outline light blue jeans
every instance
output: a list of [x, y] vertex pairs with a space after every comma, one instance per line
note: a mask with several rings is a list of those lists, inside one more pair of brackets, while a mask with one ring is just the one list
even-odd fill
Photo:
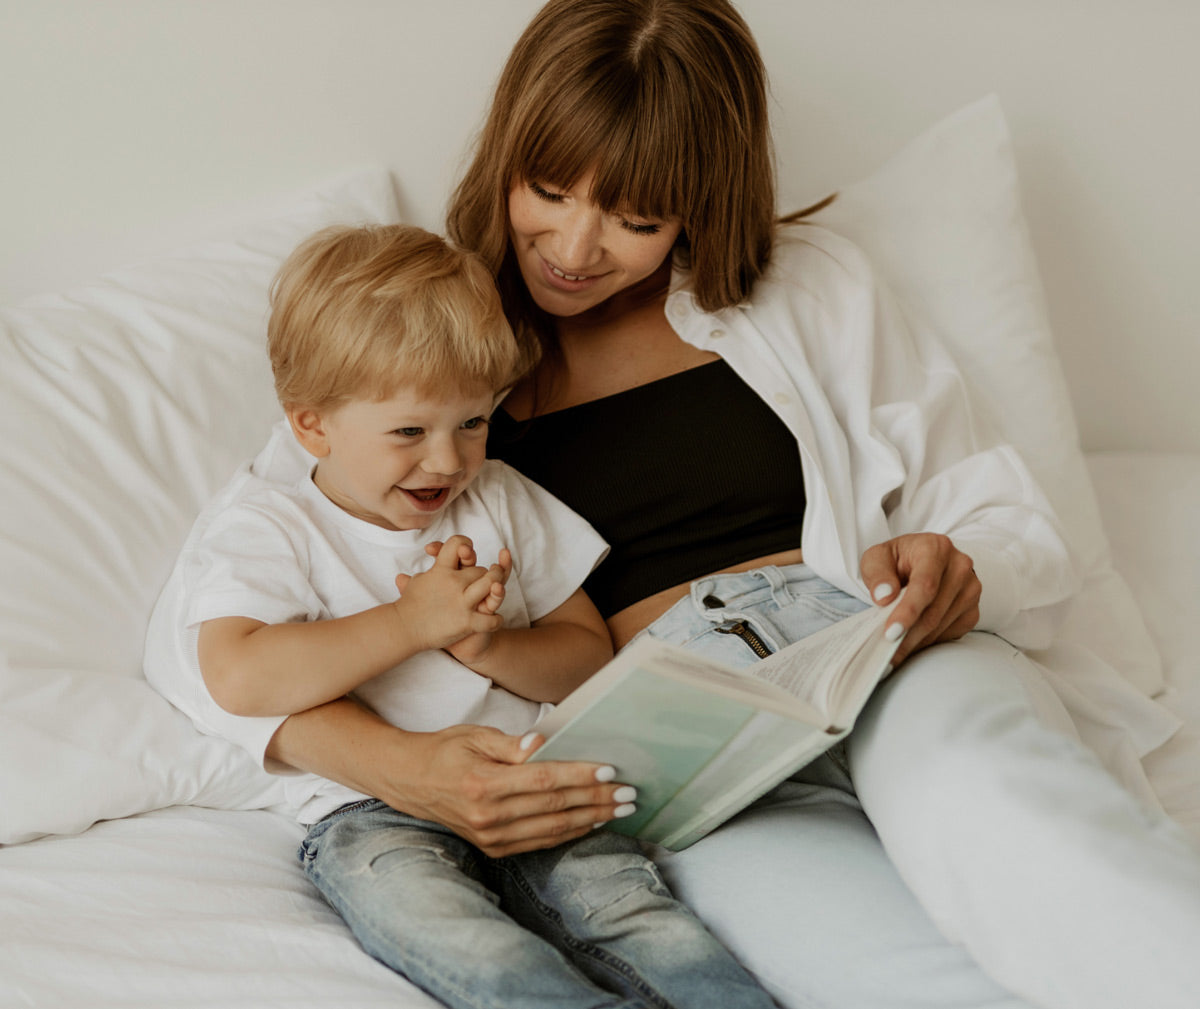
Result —
[[449, 1006], [465, 1009], [596, 1009], [648, 1007], [659, 1009], [769, 1009], [775, 1003], [689, 910], [672, 897], [655, 866], [631, 839], [602, 830], [555, 848], [494, 859], [440, 825], [405, 815], [373, 799], [341, 808], [312, 826], [298, 853], [307, 875], [346, 921], [367, 952]]

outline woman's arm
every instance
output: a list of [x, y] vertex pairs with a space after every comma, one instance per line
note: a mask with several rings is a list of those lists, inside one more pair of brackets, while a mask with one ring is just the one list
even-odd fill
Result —
[[540, 743], [540, 736], [513, 737], [488, 727], [463, 725], [433, 733], [413, 733], [397, 729], [350, 699], [340, 699], [289, 717], [278, 729], [265, 751], [270, 759], [327, 777], [412, 815], [443, 824], [493, 858], [553, 846], [581, 835], [612, 818], [618, 804], [612, 768], [588, 763], [523, 763]]
[[[817, 227], [780, 241], [774, 256], [773, 273], [757, 297], [756, 330], [770, 335], [767, 360], [788, 374], [807, 415], [797, 423], [818, 464], [811, 472], [826, 481], [828, 494], [810, 494], [804, 557], [817, 570], [860, 579], [869, 592], [892, 585], [879, 601], [891, 601], [902, 587], [907, 593], [892, 621], [915, 632], [904, 642], [901, 657], [933, 641], [963, 633], [967, 624], [999, 632], [1019, 647], [1043, 647], [1052, 639], [1065, 604], [1079, 584], [1056, 516], [1017, 451], [1000, 440], [988, 418], [979, 416], [970, 388], [936, 330], [904, 310], [857, 247]], [[758, 385], [772, 391], [771, 375], [763, 375]]]

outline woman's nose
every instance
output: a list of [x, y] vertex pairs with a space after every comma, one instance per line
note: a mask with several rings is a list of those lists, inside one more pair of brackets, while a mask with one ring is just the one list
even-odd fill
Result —
[[577, 207], [568, 215], [561, 232], [558, 267], [568, 273], [586, 273], [588, 268], [597, 263], [603, 217], [598, 208], [586, 205]]

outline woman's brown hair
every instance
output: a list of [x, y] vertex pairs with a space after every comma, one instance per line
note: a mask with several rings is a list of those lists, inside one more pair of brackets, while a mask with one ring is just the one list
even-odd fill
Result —
[[591, 197], [606, 211], [682, 221], [680, 246], [688, 258], [697, 302], [708, 311], [742, 302], [766, 265], [775, 226], [774, 166], [769, 131], [765, 71], [752, 34], [733, 6], [724, 0], [551, 0], [535, 17], [516, 44], [503, 71], [473, 160], [452, 199], [447, 228], [455, 241], [479, 253], [496, 276], [508, 315], [522, 339], [550, 340], [549, 320], [531, 303], [509, 247], [507, 201], [512, 186], [534, 181], [567, 188], [596, 166]]

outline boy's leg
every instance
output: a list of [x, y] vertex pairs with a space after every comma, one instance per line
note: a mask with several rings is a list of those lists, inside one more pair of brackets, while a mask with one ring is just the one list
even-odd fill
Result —
[[634, 1009], [645, 1004], [607, 992], [591, 982], [552, 945], [519, 925], [498, 908], [498, 898], [482, 883], [484, 857], [465, 840], [373, 801], [343, 813], [336, 813], [314, 826], [300, 848], [300, 857], [307, 875], [344, 919], [367, 952], [449, 1006], [464, 1009]]
[[690, 911], [670, 894], [656, 867], [633, 840], [605, 830], [551, 849], [525, 853], [491, 863], [504, 904], [516, 919], [564, 951], [582, 971], [603, 987], [619, 990], [649, 1005], [682, 1009], [772, 1009], [775, 1003]]

